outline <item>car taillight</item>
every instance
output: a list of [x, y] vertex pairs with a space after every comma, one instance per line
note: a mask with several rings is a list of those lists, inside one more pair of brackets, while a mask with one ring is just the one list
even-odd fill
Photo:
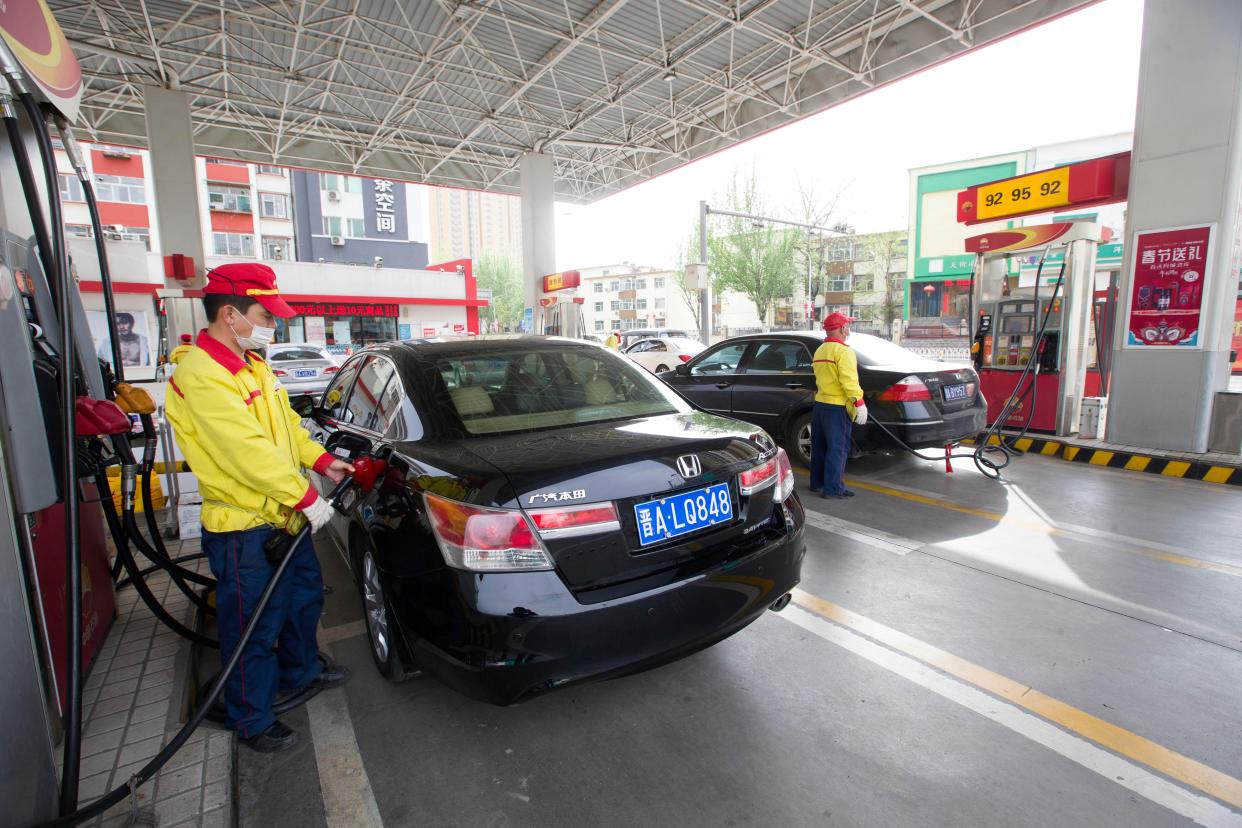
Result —
[[778, 469], [777, 458], [774, 456], [760, 465], [742, 472], [739, 476], [740, 493], [744, 496], [750, 495], [778, 481]]
[[323, 369], [323, 374], [331, 374], [339, 371], [339, 366], [332, 365], [327, 367]]
[[899, 402], [928, 401], [932, 399], [930, 391], [919, 377], [912, 375], [904, 378], [876, 395], [877, 399], [886, 401]]
[[692, 356], [688, 354], [679, 354], [678, 357], [680, 361], [684, 363], [688, 363], [692, 358]]
[[281, 369], [273, 369], [273, 374], [276, 376], [287, 376], [287, 372]]
[[784, 449], [778, 447], [777, 454], [778, 479], [776, 489], [774, 493], [774, 501], [783, 502], [795, 492], [795, 478], [791, 463]]
[[541, 537], [546, 538], [570, 537], [620, 529], [617, 513], [612, 503], [603, 503], [567, 507], [529, 510], [528, 513]]
[[484, 572], [545, 570], [553, 568], [549, 557], [525, 516], [520, 511], [477, 507], [427, 493], [425, 497], [429, 521], [447, 564], [455, 568]]

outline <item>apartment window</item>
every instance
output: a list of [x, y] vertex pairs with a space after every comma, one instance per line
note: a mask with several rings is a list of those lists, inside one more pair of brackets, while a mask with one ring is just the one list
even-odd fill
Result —
[[873, 274], [865, 274], [854, 276], [854, 290], [859, 291], [869, 291], [873, 290], [874, 280]]
[[642, 290], [646, 288], [646, 279], [637, 279], [634, 284], [635, 289]]
[[620, 310], [621, 306], [620, 301], [616, 300], [612, 300], [610, 303], [610, 310], [615, 311]]
[[666, 299], [661, 297], [654, 299], [654, 309], [659, 310], [664, 310], [666, 307]]
[[653, 281], [653, 285], [655, 289], [659, 290], [665, 288], [665, 277], [654, 277]]
[[602, 312], [604, 309], [604, 302], [594, 302], [594, 308], [595, 312]]
[[282, 177], [282, 178], [287, 177], [287, 171], [282, 167], [267, 165], [258, 165], [257, 169], [259, 173]]
[[647, 299], [636, 299], [636, 310], [645, 310], [647, 307]]
[[634, 310], [635, 301], [631, 299], [627, 299], [625, 300], [621, 300], [621, 309], [626, 310]]
[[627, 291], [634, 290], [634, 282], [631, 278], [626, 280], [624, 280], [622, 289]]
[[208, 187], [209, 209], [233, 212], [251, 212], [251, 203], [248, 189], [213, 185]]
[[289, 199], [287, 195], [271, 193], [260, 193], [260, 213], [262, 217], [286, 219], [290, 218]]
[[602, 320], [596, 320], [594, 323], [594, 327], [595, 331], [600, 332], [605, 331], [605, 322]]
[[60, 196], [62, 201], [68, 201], [81, 202], [85, 201], [83, 190], [80, 180], [76, 176], [68, 175], [59, 175], [59, 182]]
[[252, 234], [228, 233], [215, 232], [213, 236], [213, 251], [214, 255], [253, 257], [254, 253], [254, 248], [253, 244], [254, 238]]
[[609, 292], [616, 292], [620, 290], [620, 281], [614, 280], [609, 283]]
[[342, 235], [341, 229], [342, 227], [342, 221], [341, 217], [333, 216], [322, 216], [322, 234], [329, 236], [338, 236]]
[[827, 279], [827, 290], [836, 292], [841, 291], [849, 291], [853, 289], [853, 276], [843, 276], [834, 278]]
[[320, 186], [322, 191], [334, 190], [352, 193], [361, 193], [362, 189], [361, 184], [361, 179], [355, 177], [343, 176], [335, 174], [320, 174]]
[[664, 317], [656, 317], [654, 324], [655, 327], [659, 328], [663, 328], [667, 326], [667, 319]]
[[347, 227], [347, 236], [351, 238], [362, 238], [366, 236], [365, 227], [365, 223], [364, 219], [359, 219], [351, 218], [346, 221]]
[[104, 225], [104, 238], [119, 241], [142, 241], [147, 250], [151, 250], [149, 228], [143, 227], [133, 227], [118, 225]]
[[264, 237], [262, 241], [262, 257], [267, 260], [289, 260], [293, 251], [291, 238], [283, 237]]
[[143, 179], [139, 178], [107, 175], [95, 175], [95, 189], [98, 200], [108, 202], [145, 204], [145, 189]]
[[604, 284], [601, 282], [594, 282], [594, 292], [599, 293], [604, 292]]
[[207, 158], [205, 163], [210, 164], [237, 167], [246, 167], [248, 163], [224, 159], [212, 158]]

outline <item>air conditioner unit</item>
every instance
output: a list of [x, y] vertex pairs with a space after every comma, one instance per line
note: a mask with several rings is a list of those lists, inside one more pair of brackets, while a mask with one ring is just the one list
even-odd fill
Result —
[[327, 196], [328, 200], [332, 202], [340, 202], [340, 192], [335, 190], [327, 190]]
[[110, 147], [103, 150], [104, 157], [118, 159], [127, 159], [131, 157], [131, 153], [126, 150], [121, 148]]
[[344, 246], [346, 240], [341, 236], [335, 235], [330, 237], [330, 242], [332, 246]]
[[214, 211], [223, 209], [223, 205], [214, 203], [209, 205], [209, 209]]
[[109, 229], [114, 233], [119, 234], [123, 233], [125, 229], [123, 225], [117, 224], [109, 225]]

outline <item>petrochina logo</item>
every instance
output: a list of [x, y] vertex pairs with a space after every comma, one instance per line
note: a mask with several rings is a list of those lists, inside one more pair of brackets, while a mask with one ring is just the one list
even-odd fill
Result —
[[962, 208], [963, 212], [970, 212], [974, 206], [973, 202], [968, 200], [962, 203]]
[[676, 459], [676, 463], [678, 470], [682, 477], [687, 479], [697, 477], [701, 474], [701, 463], [699, 459], [696, 455], [684, 455]]

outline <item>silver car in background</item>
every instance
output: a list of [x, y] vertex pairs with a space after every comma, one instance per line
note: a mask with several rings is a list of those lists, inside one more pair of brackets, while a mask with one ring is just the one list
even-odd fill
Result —
[[300, 394], [318, 395], [324, 391], [340, 367], [335, 357], [322, 346], [306, 343], [281, 343], [270, 345], [267, 350], [267, 359], [277, 378], [292, 396]]

